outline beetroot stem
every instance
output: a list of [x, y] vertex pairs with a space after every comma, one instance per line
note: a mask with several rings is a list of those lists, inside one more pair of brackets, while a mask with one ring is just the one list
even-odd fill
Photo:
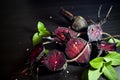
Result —
[[109, 33], [105, 32], [101, 33], [105, 35], [106, 35], [111, 38], [113, 38]]
[[[110, 35], [109, 37], [103, 38], [102, 39], [102, 40], [106, 40], [110, 38], [111, 38]], [[120, 35], [112, 35], [112, 37], [119, 37], [120, 37]]]
[[112, 35], [108, 34], [110, 33], [103, 32], [102, 34], [104, 34], [111, 38], [112, 38], [112, 39], [115, 44], [115, 41]]

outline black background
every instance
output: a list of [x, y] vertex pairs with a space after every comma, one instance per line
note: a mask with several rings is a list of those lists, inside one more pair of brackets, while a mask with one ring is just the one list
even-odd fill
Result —
[[[114, 35], [115, 34], [120, 34], [120, 4], [119, 0], [1, 0], [0, 3], [0, 50], [0, 79], [3, 80], [9, 80], [17, 70], [24, 66], [26, 59], [26, 48], [30, 48], [32, 46], [32, 42], [31, 41], [33, 33], [37, 32], [36, 31], [36, 26], [38, 21], [42, 21], [50, 31], [52, 31], [58, 26], [69, 26], [70, 24], [68, 21], [59, 14], [60, 8], [63, 7], [71, 12], [75, 15], [80, 15], [87, 19], [93, 19], [95, 22], [97, 19], [97, 14], [98, 8], [100, 4], [103, 4], [103, 7], [101, 13], [101, 17], [103, 18], [110, 6], [111, 5], [113, 5], [114, 6], [109, 18], [106, 24], [104, 24], [102, 28], [103, 28], [104, 31]], [[69, 74], [65, 73], [67, 72], [65, 71], [59, 73], [43, 75], [40, 75], [40, 80], [80, 80], [80, 76], [79, 75], [81, 72], [80, 68], [77, 66], [73, 66], [69, 65], [67, 70], [69, 70]], [[52, 15], [52, 19], [48, 18]], [[120, 72], [119, 68], [115, 68], [119, 70], [118, 73]]]

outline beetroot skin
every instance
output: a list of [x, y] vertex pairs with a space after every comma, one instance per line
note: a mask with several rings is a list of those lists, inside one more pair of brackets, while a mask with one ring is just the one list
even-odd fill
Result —
[[116, 49], [116, 43], [109, 43], [105, 41], [102, 41], [97, 44], [98, 49], [100, 49], [106, 51], [115, 51]]
[[47, 54], [49, 55], [46, 55], [46, 58], [45, 56], [41, 62], [46, 66], [46, 67], [52, 71], [57, 71], [63, 69], [64, 69], [64, 67], [66, 63], [66, 59], [64, 53], [61, 52], [55, 49], [51, 51]]
[[[70, 59], [72, 59], [79, 55], [79, 53], [80, 55], [82, 50], [83, 50], [87, 43], [86, 41], [80, 38], [72, 38], [67, 42], [66, 46], [65, 51], [67, 55]], [[84, 52], [76, 61], [76, 62], [81, 63], [87, 63], [89, 61], [90, 57], [91, 50], [89, 45], [86, 50]]]
[[44, 48], [42, 44], [38, 44], [38, 46], [37, 44], [31, 52], [30, 52], [29, 56], [29, 60], [32, 64], [36, 59], [40, 59], [42, 57]]
[[62, 43], [68, 41], [70, 39], [68, 38], [74, 37], [78, 34], [77, 33], [69, 28], [63, 27], [57, 27], [59, 28], [55, 29], [54, 34], [54, 38], [58, 43]]

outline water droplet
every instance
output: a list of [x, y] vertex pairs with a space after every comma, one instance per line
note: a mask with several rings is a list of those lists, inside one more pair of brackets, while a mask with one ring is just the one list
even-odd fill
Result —
[[52, 19], [54, 17], [51, 16], [48, 18]]
[[29, 48], [27, 48], [26, 51], [29, 51]]
[[19, 80], [17, 78], [14, 80]]
[[67, 75], [69, 72], [70, 71], [67, 71]]

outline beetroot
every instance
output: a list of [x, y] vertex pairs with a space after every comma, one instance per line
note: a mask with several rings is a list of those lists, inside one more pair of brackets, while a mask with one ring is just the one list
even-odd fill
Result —
[[77, 34], [77, 33], [69, 28], [63, 27], [57, 27], [59, 28], [55, 29], [54, 34], [53, 33], [54, 37], [54, 38], [58, 43], [62, 43], [68, 41], [71, 37], [75, 37]]
[[46, 57], [45, 56], [41, 62], [48, 68], [52, 71], [56, 71], [64, 69], [66, 66], [66, 60], [65, 55], [61, 52], [55, 49], [51, 51], [50, 51]]
[[[82, 51], [85, 47], [87, 43], [88, 42], [80, 38], [72, 38], [67, 42], [66, 46], [65, 51], [67, 55], [70, 59], [72, 59], [76, 57], [80, 54], [81, 54]], [[76, 62], [81, 63], [87, 63], [89, 60], [91, 51], [90, 46], [87, 46], [86, 50], [85, 50], [81, 56], [76, 60]]]
[[88, 37], [90, 42], [95, 41], [101, 40], [102, 34], [102, 30], [100, 24], [94, 24], [89, 26], [88, 25], [88, 30], [87, 31]]
[[105, 41], [102, 41], [97, 44], [98, 49], [100, 49], [106, 51], [115, 51], [116, 49], [116, 43], [109, 43]]
[[35, 61], [36, 60], [38, 60], [43, 56], [44, 52], [43, 54], [44, 48], [42, 44], [38, 44], [38, 46], [37, 44], [31, 52], [30, 52], [29, 56], [29, 60], [31, 63]]

